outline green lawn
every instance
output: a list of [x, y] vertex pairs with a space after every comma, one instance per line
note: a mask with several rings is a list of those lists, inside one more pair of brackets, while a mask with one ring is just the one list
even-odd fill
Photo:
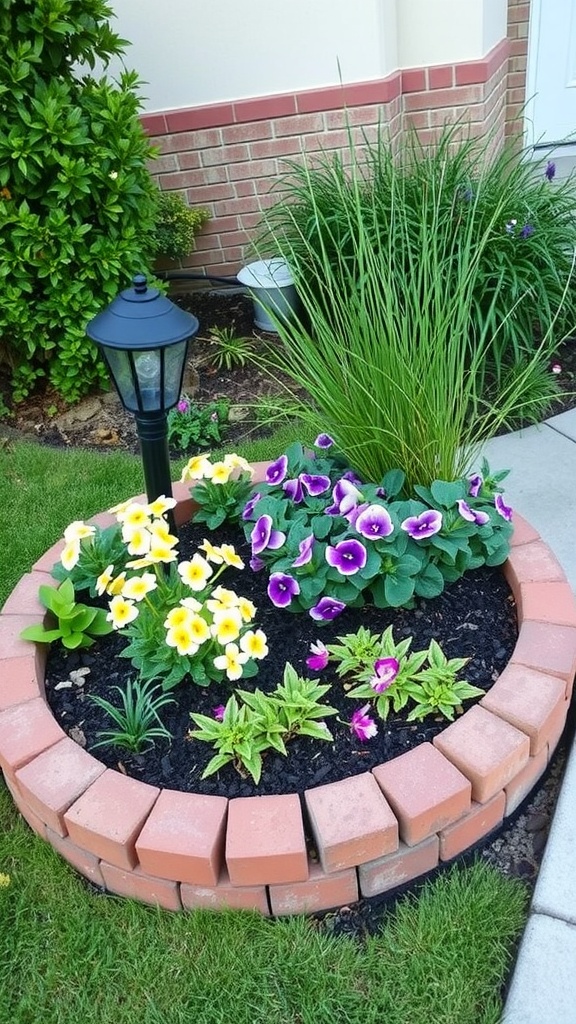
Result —
[[[510, 964], [510, 951], [523, 926], [527, 896], [524, 888], [484, 865], [443, 875], [414, 899], [405, 899], [387, 919], [381, 934], [362, 945], [351, 939], [329, 937], [304, 918], [272, 922], [247, 913], [167, 913], [94, 893], [22, 822], [0, 782], [0, 874], [10, 881], [0, 887], [0, 1024], [224, 1024], [469, 1024], [496, 1024], [500, 1016], [499, 990]], [[31, 444], [9, 443], [0, 449], [0, 542], [2, 554], [1, 604], [18, 579], [74, 518], [83, 518], [143, 489], [139, 459], [124, 455], [52, 450]], [[276, 456], [290, 436], [290, 428], [282, 439], [241, 450], [252, 459]]]

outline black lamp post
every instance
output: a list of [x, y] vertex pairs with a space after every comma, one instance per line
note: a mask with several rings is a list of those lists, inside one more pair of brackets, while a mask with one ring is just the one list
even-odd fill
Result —
[[[178, 307], [156, 289], [148, 288], [145, 275], [133, 277], [133, 287], [125, 290], [87, 325], [86, 332], [102, 352], [124, 408], [135, 415], [141, 450], [146, 490], [149, 502], [162, 495], [172, 496], [170, 464], [167, 435], [167, 413], [179, 401], [189, 340], [196, 335], [199, 326], [197, 318]], [[172, 529], [175, 522], [170, 515]]]

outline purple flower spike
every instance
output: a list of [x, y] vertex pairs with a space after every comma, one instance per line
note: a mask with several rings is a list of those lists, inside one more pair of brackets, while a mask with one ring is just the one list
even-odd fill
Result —
[[350, 724], [350, 729], [359, 740], [363, 742], [377, 735], [378, 729], [375, 721], [366, 713], [370, 710], [370, 705], [366, 704], [361, 708], [355, 711], [352, 716]]
[[259, 493], [255, 493], [246, 503], [242, 512], [241, 517], [243, 521], [248, 521], [251, 517], [253, 511], [257, 503], [261, 499], [262, 495]]
[[286, 476], [288, 464], [288, 460], [286, 455], [281, 455], [277, 460], [270, 465], [266, 471], [266, 482], [272, 485], [280, 484]]
[[550, 183], [554, 178], [556, 173], [556, 164], [552, 161], [548, 161], [545, 171], [545, 176]]
[[225, 705], [220, 705], [213, 708], [213, 717], [218, 721], [222, 722], [225, 714]]
[[394, 528], [389, 513], [380, 505], [372, 504], [359, 514], [355, 522], [355, 528], [362, 536], [372, 539], [376, 539], [389, 536], [393, 531]]
[[273, 550], [282, 547], [286, 539], [286, 535], [283, 532], [272, 529], [272, 518], [268, 515], [261, 515], [257, 521], [251, 533], [252, 551], [252, 555], [260, 555], [267, 547]]
[[299, 554], [292, 564], [293, 567], [300, 567], [311, 561], [312, 557], [312, 552], [315, 538], [312, 534], [299, 543]]
[[477, 497], [483, 485], [483, 478], [481, 474], [476, 473], [468, 478], [469, 486], [469, 495], [474, 498]]
[[512, 520], [513, 511], [512, 508], [506, 505], [501, 494], [497, 494], [495, 497], [494, 502], [496, 510], [508, 523]]
[[527, 223], [522, 228], [520, 231], [520, 238], [527, 239], [532, 236], [535, 232], [535, 228], [531, 224]]
[[401, 529], [405, 530], [412, 538], [416, 540], [427, 539], [440, 531], [442, 527], [442, 514], [436, 510], [428, 510], [417, 516], [409, 517], [401, 523]]
[[328, 546], [325, 551], [326, 560], [330, 566], [336, 568], [341, 575], [353, 575], [366, 566], [367, 556], [367, 551], [363, 544], [355, 539], [341, 541], [334, 546]]
[[323, 671], [326, 667], [329, 657], [329, 653], [326, 647], [320, 640], [315, 643], [312, 643], [310, 649], [312, 653], [306, 660], [306, 665], [313, 671]]
[[302, 502], [304, 495], [300, 478], [294, 478], [283, 483], [283, 489], [286, 494], [294, 503], [298, 503]]
[[305, 488], [311, 496], [317, 496], [323, 494], [330, 488], [331, 482], [329, 477], [323, 475], [301, 474], [300, 479]]
[[474, 510], [469, 506], [467, 502], [461, 499], [457, 501], [457, 505], [460, 516], [467, 521], [474, 523], [479, 526], [482, 526], [489, 522], [489, 516], [486, 512]]
[[327, 449], [333, 446], [335, 442], [333, 438], [329, 435], [325, 433], [320, 433], [314, 442], [314, 446], [323, 449]]
[[255, 572], [261, 571], [265, 566], [265, 562], [257, 556], [253, 556], [250, 560], [249, 564], [252, 571]]
[[294, 596], [300, 594], [300, 588], [298, 582], [292, 577], [287, 574], [278, 572], [271, 574], [267, 590], [268, 595], [273, 604], [277, 607], [281, 608], [289, 606]]
[[315, 607], [309, 610], [310, 616], [317, 621], [330, 621], [334, 619], [345, 610], [346, 606], [342, 601], [328, 597], [322, 597]]
[[388, 657], [377, 660], [374, 665], [375, 675], [370, 681], [370, 685], [375, 692], [379, 694], [385, 691], [393, 683], [397, 676], [400, 668], [398, 660], [392, 657]]

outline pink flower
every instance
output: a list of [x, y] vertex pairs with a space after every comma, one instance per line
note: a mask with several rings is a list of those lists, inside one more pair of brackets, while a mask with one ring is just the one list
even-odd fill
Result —
[[222, 721], [224, 717], [225, 711], [225, 705], [220, 705], [212, 709], [214, 718], [218, 721]]
[[313, 671], [322, 671], [327, 665], [329, 657], [329, 653], [325, 645], [319, 640], [316, 644], [312, 643], [310, 649], [312, 653], [311, 656], [306, 659], [306, 665]]
[[370, 710], [370, 705], [367, 704], [353, 713], [350, 725], [351, 730], [359, 740], [363, 742], [373, 737], [378, 733], [376, 722], [366, 713]]
[[177, 405], [177, 410], [181, 413], [185, 413], [189, 411], [189, 401], [185, 398], [181, 398]]
[[551, 372], [555, 374], [559, 374], [562, 372], [562, 368], [560, 364], [558, 363], [554, 363], [551, 367]]
[[370, 681], [370, 685], [375, 692], [379, 694], [383, 692], [393, 683], [397, 676], [400, 668], [398, 660], [392, 657], [382, 658], [377, 660], [374, 665], [375, 675]]

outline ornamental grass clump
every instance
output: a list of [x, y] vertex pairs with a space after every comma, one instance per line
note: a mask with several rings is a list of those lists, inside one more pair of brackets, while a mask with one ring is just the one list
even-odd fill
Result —
[[539, 182], [531, 168], [513, 162], [508, 153], [490, 159], [484, 142], [456, 142], [454, 127], [443, 132], [435, 149], [423, 149], [414, 134], [398, 156], [381, 136], [375, 144], [366, 144], [363, 159], [350, 145], [350, 167], [338, 155], [310, 166], [290, 166], [281, 201], [268, 213], [261, 246], [280, 255], [289, 263], [301, 305], [301, 314], [275, 324], [283, 344], [270, 357], [272, 367], [287, 374], [313, 400], [300, 404], [303, 419], [322, 423], [363, 478], [378, 481], [391, 466], [402, 468], [409, 486], [431, 484], [434, 479], [453, 481], [469, 471], [482, 443], [517, 416], [539, 415], [556, 392], [555, 377], [548, 371], [548, 358], [575, 315], [569, 288], [576, 242], [574, 185], [553, 186], [543, 173]]

